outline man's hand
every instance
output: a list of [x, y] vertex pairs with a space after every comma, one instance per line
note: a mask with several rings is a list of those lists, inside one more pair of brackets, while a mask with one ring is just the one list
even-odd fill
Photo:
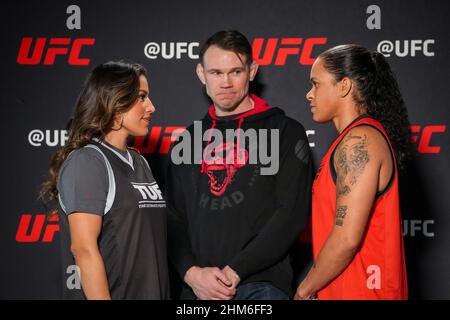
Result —
[[231, 300], [236, 293], [236, 289], [232, 287], [232, 283], [222, 271], [216, 267], [209, 267], [201, 268], [193, 265], [185, 274], [184, 280], [192, 289], [195, 295], [201, 300]]
[[232, 288], [236, 288], [238, 285], [240, 281], [240, 277], [239, 276], [232, 268], [227, 265], [222, 270], [222, 271], [225, 275], [231, 282], [231, 286]]

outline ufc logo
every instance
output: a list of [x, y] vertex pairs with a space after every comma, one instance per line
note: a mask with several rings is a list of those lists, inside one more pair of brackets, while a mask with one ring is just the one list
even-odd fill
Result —
[[18, 229], [16, 233], [16, 242], [28, 243], [41, 242], [39, 241], [49, 243], [53, 241], [54, 236], [56, 232], [59, 232], [60, 228], [58, 223], [59, 217], [57, 216], [53, 216], [47, 219], [47, 215], [41, 214], [34, 215], [34, 223], [31, 223], [33, 215], [29, 214], [23, 214], [19, 223]]
[[[265, 50], [263, 50], [263, 47], [265, 40], [264, 38], [255, 38], [253, 41], [253, 58], [261, 66], [271, 65], [274, 57], [275, 57], [274, 65], [279, 66], [285, 65], [288, 56], [294, 56], [298, 57], [299, 64], [304, 65], [312, 65], [316, 59], [311, 56], [315, 45], [322, 45], [327, 43], [327, 38], [308, 38], [304, 40], [303, 38], [271, 38], [267, 39]], [[300, 48], [303, 43], [302, 51]]]
[[438, 133], [443, 133], [447, 130], [445, 125], [440, 125], [424, 126], [421, 132], [421, 126], [417, 125], [412, 125], [410, 128], [412, 133], [411, 140], [414, 143], [418, 143], [418, 153], [441, 153], [441, 146], [432, 146], [430, 145], [433, 134]]
[[44, 56], [43, 65], [53, 65], [57, 55], [65, 56], [68, 55], [68, 64], [71, 65], [84, 66], [90, 64], [90, 58], [81, 58], [80, 55], [83, 46], [92, 46], [95, 42], [95, 38], [83, 38], [75, 39], [71, 45], [72, 39], [68, 38], [50, 38], [47, 45], [47, 38], [37, 38], [35, 41], [33, 50], [31, 50], [33, 39], [34, 38], [26, 37], [22, 39], [22, 40], [17, 59], [17, 63], [23, 65], [36, 65], [41, 64], [42, 58]]
[[[137, 137], [135, 138], [133, 147], [139, 150], [143, 154], [149, 154], [154, 153], [158, 150], [158, 153], [163, 154], [167, 154], [169, 151], [172, 144], [176, 139], [176, 136], [172, 136], [173, 132], [178, 129], [183, 129], [186, 127], [180, 126], [173, 126], [165, 127], [163, 135], [163, 127], [159, 126], [154, 126], [156, 127], [151, 127], [149, 134], [145, 137]], [[146, 138], [148, 138], [145, 145], [144, 145]], [[162, 142], [159, 144], [160, 140]], [[158, 149], [159, 145], [159, 151]]]
[[404, 220], [403, 223], [403, 236], [409, 236], [414, 237], [418, 235], [422, 235], [426, 237], [434, 237], [435, 233], [431, 231], [430, 224], [432, 225], [434, 224], [434, 220], [418, 220], [412, 219], [414, 220]]

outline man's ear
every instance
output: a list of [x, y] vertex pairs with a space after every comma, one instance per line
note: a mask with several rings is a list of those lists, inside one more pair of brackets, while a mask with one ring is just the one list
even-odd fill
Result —
[[199, 79], [202, 83], [204, 85], [206, 85], [204, 70], [204, 69], [201, 63], [198, 63], [196, 67], [196, 72]]
[[344, 77], [339, 83], [339, 92], [341, 97], [343, 98], [347, 96], [351, 91], [352, 89], [353, 83], [350, 78], [346, 77]]
[[255, 77], [259, 67], [258, 63], [257, 63], [254, 61], [253, 61], [250, 66], [250, 81], [253, 81]]

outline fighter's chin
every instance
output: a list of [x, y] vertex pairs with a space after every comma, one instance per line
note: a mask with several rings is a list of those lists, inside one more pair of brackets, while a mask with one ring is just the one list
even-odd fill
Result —
[[322, 123], [323, 121], [323, 119], [321, 119], [320, 114], [317, 110], [316, 106], [311, 108], [312, 117], [313, 121], [318, 123]]
[[133, 133], [132, 135], [136, 137], [140, 137], [145, 136], [148, 134], [149, 130], [149, 128], [147, 127], [143, 128], [140, 128], [134, 132]]
[[234, 99], [229, 97], [219, 96], [216, 100], [219, 105], [226, 107], [231, 107], [236, 104], [236, 100]]
[[313, 114], [312, 118], [314, 122], [319, 123], [327, 123], [332, 119], [328, 119], [324, 117], [321, 117], [320, 114], [316, 113], [313, 113]]
[[225, 112], [230, 112], [234, 111], [237, 107], [238, 104], [233, 101], [218, 101], [218, 103], [216, 103], [216, 106], [220, 107], [218, 108]]

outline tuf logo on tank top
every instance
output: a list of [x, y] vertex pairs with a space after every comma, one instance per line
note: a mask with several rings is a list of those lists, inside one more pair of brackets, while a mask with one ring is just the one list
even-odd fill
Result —
[[165, 208], [166, 206], [164, 199], [163, 199], [161, 191], [158, 186], [156, 182], [148, 183], [139, 183], [131, 182], [134, 188], [138, 190], [141, 196], [141, 200], [139, 202], [139, 208]]

